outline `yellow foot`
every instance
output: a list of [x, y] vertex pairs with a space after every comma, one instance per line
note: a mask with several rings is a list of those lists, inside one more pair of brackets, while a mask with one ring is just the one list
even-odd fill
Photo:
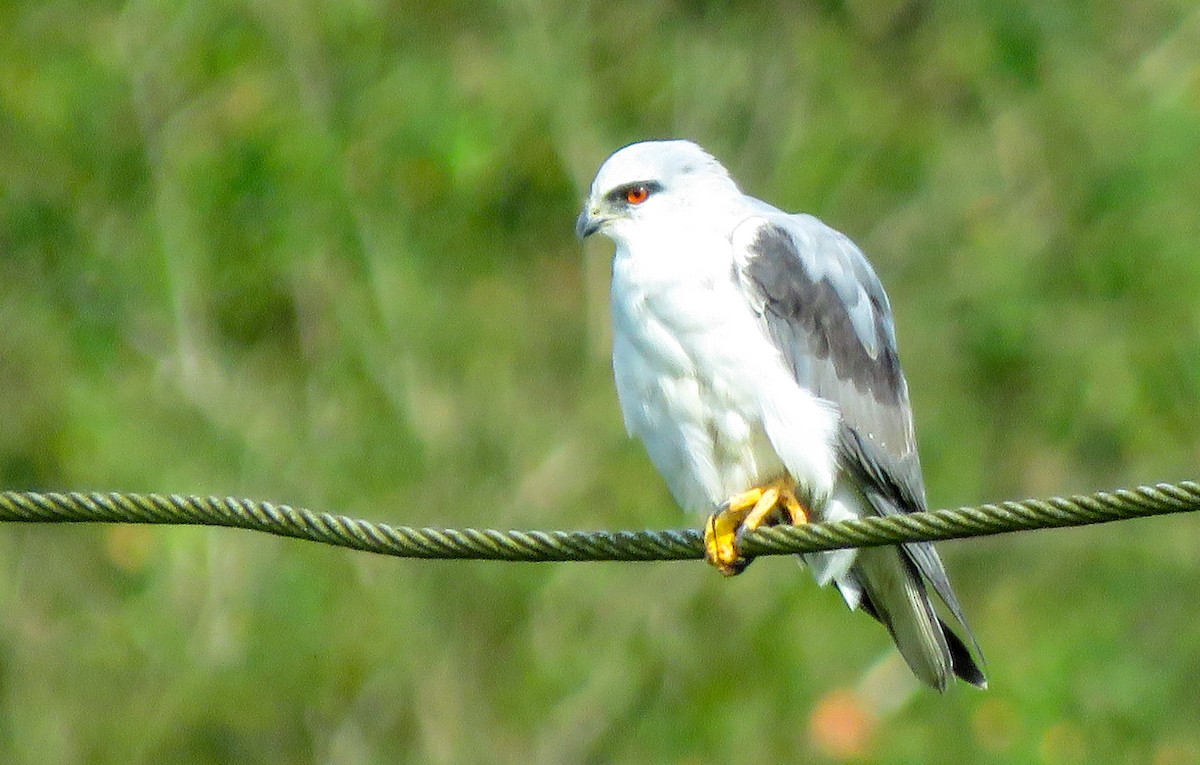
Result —
[[708, 518], [705, 529], [705, 540], [706, 560], [726, 576], [733, 576], [741, 573], [751, 562], [740, 554], [739, 541], [745, 531], [751, 531], [765, 525], [775, 525], [784, 519], [793, 524], [807, 523], [809, 516], [795, 494], [795, 483], [789, 479], [781, 479], [730, 498], [721, 509]]

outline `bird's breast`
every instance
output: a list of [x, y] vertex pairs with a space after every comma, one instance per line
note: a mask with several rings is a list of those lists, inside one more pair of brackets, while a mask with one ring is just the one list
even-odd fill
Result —
[[618, 391], [629, 432], [640, 437], [681, 505], [702, 512], [755, 484], [783, 473], [783, 466], [764, 431], [753, 370], [774, 356], [769, 348], [758, 347], [761, 334], [747, 305], [733, 289], [714, 280], [697, 279], [635, 283], [616, 273], [613, 281], [614, 367]]

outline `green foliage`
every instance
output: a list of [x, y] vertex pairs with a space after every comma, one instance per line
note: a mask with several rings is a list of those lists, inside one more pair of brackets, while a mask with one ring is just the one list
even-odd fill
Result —
[[[870, 252], [892, 296], [934, 506], [1194, 477], [1200, 424], [1200, 210], [1200, 16], [1186, 3], [755, 2], [560, 4], [546, 2], [90, 3], [50, 0], [0, 6], [0, 486], [245, 494], [399, 523], [536, 527], [668, 526], [682, 522], [640, 447], [625, 440], [607, 366], [607, 245], [577, 246], [571, 224], [593, 171], [613, 149], [636, 139], [685, 135], [710, 147], [754, 195], [820, 215]], [[762, 561], [731, 582], [697, 565], [509, 565], [384, 561], [226, 530], [8, 527], [0, 538], [0, 761], [19, 762], [832, 762], [1196, 762], [1200, 623], [1187, 595], [1200, 586], [1200, 546], [1185, 517], [944, 546], [951, 571], [988, 654], [992, 691], [913, 692], [882, 631], [782, 561]]]

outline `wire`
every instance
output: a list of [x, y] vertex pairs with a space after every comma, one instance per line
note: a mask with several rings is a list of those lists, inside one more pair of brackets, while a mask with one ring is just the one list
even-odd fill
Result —
[[[697, 529], [628, 531], [506, 531], [490, 529], [444, 529], [395, 526], [247, 499], [128, 493], [48, 493], [7, 491], [0, 493], [0, 522], [89, 522], [200, 525], [235, 527], [405, 558], [525, 561], [648, 561], [703, 559], [703, 534]], [[963, 538], [1045, 528], [1086, 525], [1200, 509], [1200, 484], [1189, 481], [1070, 497], [1020, 501], [827, 523], [765, 528], [745, 534], [740, 551], [747, 557]]]

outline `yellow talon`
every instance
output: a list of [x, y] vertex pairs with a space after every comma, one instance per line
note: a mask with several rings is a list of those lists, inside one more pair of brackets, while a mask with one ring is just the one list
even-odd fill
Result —
[[782, 520], [776, 511], [782, 509], [792, 524], [808, 523], [808, 514], [795, 495], [795, 484], [789, 478], [772, 482], [763, 487], [756, 487], [733, 497], [717, 512], [710, 516], [705, 526], [705, 540], [706, 560], [726, 576], [739, 575], [751, 562], [740, 554], [738, 539], [742, 533], [756, 529], [764, 525], [774, 525]]

